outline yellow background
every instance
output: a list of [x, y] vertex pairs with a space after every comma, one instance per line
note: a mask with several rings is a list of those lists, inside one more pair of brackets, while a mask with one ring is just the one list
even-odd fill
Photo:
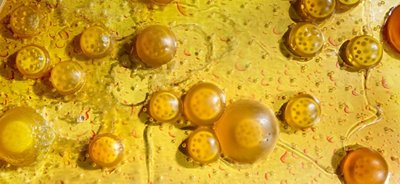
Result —
[[[23, 1], [9, 0], [1, 13], [0, 61], [0, 109], [4, 111], [14, 106], [30, 106], [38, 110], [52, 126], [55, 132], [55, 139], [49, 151], [33, 166], [15, 169], [4, 164], [0, 174], [1, 183], [183, 183], [341, 183], [334, 173], [338, 161], [334, 153], [345, 146], [358, 144], [380, 151], [388, 163], [390, 171], [390, 183], [400, 183], [400, 159], [399, 155], [400, 127], [398, 115], [400, 111], [400, 87], [397, 83], [399, 77], [400, 61], [393, 56], [385, 53], [381, 64], [366, 74], [362, 72], [350, 72], [340, 68], [338, 64], [338, 51], [341, 43], [357, 35], [368, 34], [381, 39], [381, 29], [386, 13], [396, 4], [396, 0], [365, 0], [355, 8], [333, 16], [319, 25], [325, 35], [326, 42], [322, 52], [308, 63], [286, 58], [280, 51], [280, 39], [293, 22], [289, 16], [289, 0], [264, 0], [256, 1], [234, 0], [177, 0], [162, 8], [149, 5], [145, 0], [45, 0], [39, 5], [47, 11], [49, 19], [47, 27], [40, 35], [32, 39], [15, 39], [7, 27], [9, 13]], [[173, 89], [179, 92], [184, 91], [200, 80], [214, 82], [224, 90], [229, 103], [238, 99], [253, 99], [261, 102], [278, 112], [281, 106], [297, 92], [306, 92], [314, 95], [321, 101], [322, 111], [321, 122], [313, 129], [294, 132], [285, 126], [281, 126], [280, 143], [269, 156], [252, 165], [234, 165], [223, 160], [203, 166], [187, 161], [187, 157], [177, 149], [192, 130], [169, 124], [155, 125], [139, 119], [139, 112], [148, 95], [160, 89]], [[32, 42], [48, 49], [53, 64], [67, 60], [74, 60], [82, 64], [89, 75], [87, 83], [79, 94], [63, 98], [54, 91], [46, 78], [39, 80], [24, 79], [11, 63], [12, 55], [22, 47]], [[150, 24], [161, 24], [169, 26], [175, 33], [180, 43], [176, 58], [169, 64], [158, 69], [149, 70], [130, 64], [129, 51], [135, 32]], [[123, 162], [115, 169], [95, 169], [87, 158], [85, 150], [93, 133], [110, 132], [122, 138], [125, 146], [125, 156]], [[75, 52], [73, 40], [90, 24], [105, 24], [116, 36], [117, 44], [111, 56], [102, 59], [90, 60]], [[383, 121], [373, 122], [376, 118], [369, 107], [381, 106]], [[356, 131], [351, 137], [346, 136], [352, 128], [362, 124], [367, 118], [367, 123], [376, 123]]]

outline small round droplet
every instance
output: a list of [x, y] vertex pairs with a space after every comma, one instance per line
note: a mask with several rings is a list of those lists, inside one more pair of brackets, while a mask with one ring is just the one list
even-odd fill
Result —
[[302, 19], [309, 21], [317, 21], [325, 19], [329, 17], [334, 13], [336, 5], [336, 0], [299, 0], [297, 6], [297, 10], [298, 14], [302, 17]]
[[92, 26], [83, 31], [80, 38], [80, 46], [83, 52], [87, 57], [92, 58], [99, 58], [103, 57], [107, 55], [112, 51], [113, 43], [114, 42], [111, 34], [105, 27], [95, 25], [97, 26]]
[[138, 56], [144, 65], [148, 67], [155, 68], [165, 64], [171, 61], [174, 57], [176, 53], [177, 47], [177, 42], [176, 38], [174, 34], [168, 27], [159, 25], [148, 26], [137, 35], [136, 44], [136, 51]]
[[31, 45], [23, 47], [20, 51], [19, 50], [16, 56], [16, 65], [18, 69], [22, 74], [28, 78], [33, 78], [31, 79], [39, 78], [46, 74], [50, 69], [50, 61], [49, 54], [46, 49], [40, 46], [36, 45]]
[[81, 89], [84, 85], [86, 80], [85, 79], [85, 73], [82, 67], [79, 63], [72, 61], [65, 61], [59, 63], [52, 69], [51, 74], [50, 80], [54, 88], [60, 93], [64, 95], [69, 95], [75, 93]]
[[218, 157], [220, 153], [220, 147], [217, 139], [214, 133], [211, 129], [202, 127], [204, 128], [199, 128], [190, 134], [189, 138], [187, 142], [187, 151], [190, 157], [194, 160], [198, 162], [203, 164], [208, 163], [215, 161]]
[[382, 58], [383, 54], [383, 48], [380, 42], [371, 36], [365, 35], [355, 37], [349, 41], [345, 47], [343, 56], [342, 58], [345, 64], [352, 69], [359, 70], [371, 68], [379, 64]]
[[191, 122], [197, 125], [211, 125], [220, 118], [225, 108], [225, 95], [223, 91], [219, 87], [212, 83], [200, 82], [189, 89], [184, 98], [184, 113], [187, 119]]
[[151, 116], [152, 117], [156, 120], [160, 122], [172, 122], [177, 120], [181, 117], [182, 109], [182, 103], [179, 97], [176, 96], [173, 92], [167, 91], [159, 91], [151, 95], [149, 106], [149, 112]]
[[45, 14], [41, 13], [45, 11], [39, 11], [36, 7], [30, 6], [20, 6], [13, 11], [10, 18], [10, 27], [13, 32], [16, 36], [25, 38], [26, 37], [32, 37], [37, 35], [44, 29], [45, 21]]
[[297, 23], [291, 28], [287, 39], [286, 40], [286, 44], [289, 50], [295, 55], [299, 57], [302, 57], [307, 58], [315, 56], [316, 54], [322, 50], [325, 41], [324, 36], [322, 32], [316, 25], [309, 23]]
[[89, 147], [89, 157], [95, 164], [100, 166], [103, 167], [114, 167], [119, 164], [123, 157], [124, 148], [122, 143], [120, 139], [114, 135], [107, 133], [105, 134], [98, 135], [90, 142]]
[[320, 121], [321, 109], [319, 102], [316, 98], [310, 95], [306, 94], [301, 94], [294, 97], [288, 102], [284, 111], [284, 118], [287, 123], [294, 128], [303, 129], [311, 127], [318, 123]]

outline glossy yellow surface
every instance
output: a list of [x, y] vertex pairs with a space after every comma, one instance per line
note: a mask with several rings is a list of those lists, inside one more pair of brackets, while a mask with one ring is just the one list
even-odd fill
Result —
[[320, 52], [323, 47], [325, 41], [324, 36], [321, 30], [315, 25], [311, 23], [298, 23], [294, 25], [291, 27], [287, 40], [287, 46], [290, 51], [295, 55], [301, 57], [305, 57], [305, 58], [314, 56], [319, 52]]
[[46, 74], [49, 71], [50, 67], [50, 60], [49, 55], [46, 49], [42, 47], [35, 45], [30, 45], [23, 48], [17, 53], [15, 62], [18, 69], [22, 74], [28, 78], [39, 78]]
[[205, 82], [200, 82], [190, 88], [184, 97], [184, 114], [187, 119], [192, 123], [198, 125], [211, 125], [220, 118], [225, 108], [226, 101], [224, 92], [220, 88], [214, 84]]
[[198, 129], [191, 133], [189, 136], [187, 143], [187, 151], [189, 155], [193, 160], [203, 164], [209, 163], [214, 161], [219, 158], [220, 150], [220, 146], [216, 137], [214, 133], [211, 129], [205, 128], [198, 128]]
[[320, 121], [321, 111], [321, 107], [319, 101], [314, 97], [310, 95], [306, 94], [301, 94], [294, 97], [288, 102], [284, 111], [284, 118], [287, 123], [292, 127], [301, 129], [308, 128], [314, 126]]
[[[357, 35], [370, 35], [379, 40], [386, 12], [400, 3], [394, 0], [376, 1], [364, 1], [347, 11], [335, 14], [317, 25], [327, 39], [320, 53], [306, 62], [301, 62], [282, 53], [280, 43], [289, 26], [294, 23], [290, 16], [290, 1], [278, 1], [220, 0], [216, 1], [176, 0], [164, 6], [153, 6], [146, 0], [135, 1], [125, 0], [40, 0], [41, 7], [48, 13], [47, 28], [33, 38], [21, 39], [13, 36], [8, 19], [13, 10], [23, 4], [39, 3], [35, 0], [17, 1], [8, 0], [0, 14], [2, 21], [0, 25], [0, 83], [0, 111], [23, 105], [33, 107], [54, 127], [55, 138], [48, 151], [38, 163], [16, 169], [3, 163], [0, 168], [0, 183], [133, 183], [137, 184], [160, 183], [170, 184], [183, 183], [214, 183], [221, 184], [244, 183], [248, 184], [279, 183], [342, 184], [335, 171], [338, 163], [336, 152], [345, 146], [359, 144], [379, 150], [389, 165], [389, 183], [400, 183], [400, 171], [398, 142], [400, 138], [400, 124], [398, 116], [400, 107], [400, 86], [396, 83], [399, 76], [399, 60], [388, 51], [384, 51], [381, 63], [368, 71], [350, 72], [341, 67], [338, 56], [341, 44]], [[204, 166], [195, 163], [179, 148], [195, 127], [183, 118], [177, 123], [151, 123], [151, 119], [141, 113], [152, 93], [164, 89], [172, 90], [182, 94], [199, 81], [213, 82], [225, 92], [227, 105], [241, 99], [251, 99], [271, 108], [278, 115], [282, 107], [295, 94], [302, 92], [316, 96], [321, 102], [321, 121], [316, 127], [294, 131], [283, 122], [279, 123], [280, 133], [276, 147], [267, 157], [263, 157], [253, 164], [236, 164], [227, 162], [222, 158]], [[21, 48], [31, 44], [40, 45], [47, 49], [53, 66], [62, 61], [77, 61], [87, 73], [84, 88], [73, 95], [61, 96], [54, 90], [46, 75], [40, 80], [25, 80], [13, 63], [15, 55]], [[135, 43], [135, 37], [146, 25], [164, 25], [174, 32], [178, 45], [174, 59], [159, 68], [143, 68], [130, 61], [130, 51]], [[124, 159], [114, 169], [94, 168], [87, 151], [89, 141], [93, 134], [111, 133], [123, 139], [124, 149]], [[84, 57], [79, 45], [79, 37], [84, 30], [94, 24], [104, 25], [112, 32], [116, 40], [113, 51], [102, 59], [94, 60]]]
[[373, 150], [366, 148], [359, 148], [349, 152], [341, 163], [341, 167], [345, 183], [348, 184], [384, 184], [387, 179], [389, 170], [387, 163], [383, 157], [377, 152]]
[[373, 67], [377, 65], [381, 62], [383, 51], [383, 47], [381, 43], [376, 39], [371, 36], [367, 35], [358, 36], [351, 39], [348, 44], [345, 48], [344, 58], [345, 63], [350, 67], [357, 70], [366, 69]]
[[54, 67], [51, 72], [51, 76], [50, 80], [54, 88], [60, 93], [64, 95], [67, 95], [72, 94], [78, 91], [82, 88], [85, 83], [85, 75], [86, 75], [82, 67], [79, 63], [72, 61], [65, 61], [59, 63], [55, 66]]
[[12, 165], [21, 166], [29, 165], [36, 161], [38, 155], [42, 147], [41, 144], [46, 144], [43, 142], [41, 142], [40, 133], [46, 133], [39, 130], [44, 126], [45, 120], [31, 108], [23, 107], [18, 107], [8, 111], [0, 117], [0, 158], [8, 163]]
[[115, 136], [111, 134], [100, 134], [102, 135], [98, 135], [90, 142], [89, 147], [89, 151], [88, 149], [90, 159], [97, 165], [103, 167], [115, 167], [121, 161], [123, 157], [124, 147], [120, 139]]
[[241, 100], [231, 104], [226, 110], [220, 120], [217, 121], [214, 127], [218, 140], [220, 141], [222, 152], [227, 158], [235, 162], [246, 163], [253, 163], [266, 154], [271, 153], [275, 147], [279, 134], [278, 123], [273, 112], [262, 104], [254, 101], [245, 100]]
[[176, 53], [177, 47], [177, 41], [175, 35], [168, 27], [160, 25], [153, 25], [145, 28], [137, 35], [136, 42], [136, 51], [138, 56], [143, 63], [144, 64], [149, 67], [158, 67], [167, 63], [171, 61], [174, 57]]
[[41, 12], [37, 7], [31, 6], [21, 6], [17, 8], [16, 8], [11, 15], [10, 20], [10, 27], [14, 34], [18, 37], [31, 37], [37, 35], [43, 30], [45, 23], [45, 16], [44, 12]]
[[105, 28], [104, 27], [95, 25], [96, 26], [93, 26], [89, 27], [82, 32], [80, 39], [80, 46], [83, 52], [87, 57], [92, 58], [98, 58], [103, 57], [107, 55], [112, 51], [113, 43], [114, 42], [111, 33]]
[[167, 91], [158, 91], [160, 92], [156, 92], [151, 96], [148, 108], [151, 116], [153, 118], [157, 121], [160, 122], [172, 122], [177, 120], [181, 117], [182, 111], [182, 103], [179, 97], [174, 94], [173, 92]]
[[336, 0], [298, 0], [299, 5], [298, 6], [298, 12], [301, 17], [306, 20], [318, 20], [325, 19], [329, 17], [334, 13], [336, 5]]

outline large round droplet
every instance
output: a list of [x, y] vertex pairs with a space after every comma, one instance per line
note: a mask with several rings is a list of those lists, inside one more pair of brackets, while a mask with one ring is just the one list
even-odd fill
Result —
[[34, 163], [42, 150], [48, 145], [50, 140], [43, 139], [50, 133], [46, 131], [46, 126], [45, 121], [41, 115], [37, 113], [32, 109], [27, 107], [17, 107], [6, 112], [0, 119], [0, 158], [8, 163], [12, 165], [21, 166], [28, 165]]
[[270, 153], [275, 147], [278, 137], [279, 131], [276, 117], [272, 111], [258, 102], [247, 100], [240, 100], [228, 106], [220, 119], [215, 123], [214, 128], [218, 139], [220, 143], [223, 155], [234, 161], [242, 163], [252, 163], [256, 161], [266, 154]]

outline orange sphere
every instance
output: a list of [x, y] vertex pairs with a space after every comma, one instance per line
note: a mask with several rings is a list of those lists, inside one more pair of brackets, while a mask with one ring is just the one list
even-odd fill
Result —
[[371, 150], [367, 148], [360, 148], [350, 152], [343, 160], [341, 164], [341, 168], [343, 173], [344, 179], [346, 184], [384, 184], [387, 178], [388, 174], [388, 166], [385, 160], [378, 152]]
[[167, 63], [173, 59], [175, 55], [177, 48], [177, 41], [175, 36], [173, 32], [167, 27], [159, 25], [154, 25], [146, 28], [139, 33], [137, 37], [136, 44], [136, 51], [139, 58], [142, 62], [145, 65], [153, 68], [158, 67]]

